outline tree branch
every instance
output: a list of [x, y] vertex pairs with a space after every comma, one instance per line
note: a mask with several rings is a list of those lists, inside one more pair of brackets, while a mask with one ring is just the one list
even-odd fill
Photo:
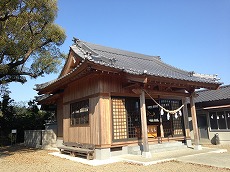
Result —
[[6, 75], [4, 73], [0, 73], [0, 81], [4, 80], [4, 81], [8, 79], [4, 79], [4, 77], [9, 79], [8, 80], [12, 79], [13, 78], [15, 79], [11, 81], [16, 81], [15, 78], [15, 76], [19, 76], [17, 77], [20, 78], [20, 76], [29, 76], [33, 78], [35, 78], [45, 73], [42, 71], [36, 74], [32, 72], [20, 71], [8, 71]]
[[6, 12], [4, 16], [5, 17], [0, 17], [0, 21], [5, 21], [11, 17], [16, 17], [16, 16], [11, 14], [10, 16], [9, 13], [10, 12]]
[[9, 66], [11, 68], [13, 68], [20, 65], [25, 63], [28, 59], [31, 54], [33, 53], [34, 49], [32, 49], [30, 48], [25, 55], [23, 59], [14, 63], [10, 63]]
[[22, 78], [7, 78], [9, 79], [0, 80], [0, 85], [3, 84], [9, 83], [12, 82], [16, 82], [25, 83], [26, 81], [26, 79], [23, 80]]

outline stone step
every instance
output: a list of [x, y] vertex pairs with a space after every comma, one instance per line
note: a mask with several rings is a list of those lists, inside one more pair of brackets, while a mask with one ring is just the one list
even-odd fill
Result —
[[[188, 147], [181, 142], [176, 142], [176, 141], [174, 142], [170, 142], [159, 144], [150, 144], [149, 146], [149, 150], [151, 153], [162, 152], [173, 150], [184, 149], [185, 149]], [[142, 149], [143, 151], [142, 145], [138, 146], [129, 146], [128, 149], [128, 153], [136, 155], [141, 155]]]
[[150, 149], [151, 154], [152, 153], [156, 153], [169, 151], [176, 150], [187, 149], [187, 146], [185, 145], [182, 145], [178, 146], [170, 146], [172, 147], [169, 146], [156, 149]]

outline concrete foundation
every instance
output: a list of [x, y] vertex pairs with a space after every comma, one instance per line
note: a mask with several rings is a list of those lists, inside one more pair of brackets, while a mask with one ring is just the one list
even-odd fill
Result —
[[194, 150], [202, 150], [202, 146], [200, 145], [194, 145]]
[[95, 149], [95, 157], [96, 157], [95, 159], [99, 160], [103, 160], [108, 159], [115, 156], [123, 155], [128, 154], [128, 146], [125, 146], [123, 147], [119, 150], [112, 151], [111, 148], [101, 149]]
[[192, 143], [191, 139], [187, 140], [186, 139], [186, 143], [187, 147], [192, 147]]
[[142, 157], [147, 158], [152, 158], [152, 156], [151, 152], [142, 152]]
[[110, 148], [105, 148], [107, 149], [95, 149], [95, 159], [100, 160], [102, 160], [109, 159], [111, 156]]

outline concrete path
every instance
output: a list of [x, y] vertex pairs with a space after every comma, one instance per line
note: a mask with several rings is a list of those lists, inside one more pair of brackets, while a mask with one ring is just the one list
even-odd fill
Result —
[[193, 155], [181, 157], [180, 157], [175, 160], [187, 163], [191, 163], [205, 165], [217, 167], [223, 168], [227, 168], [230, 169], [230, 154], [228, 153], [223, 153], [219, 154], [215, 153], [205, 153], [203, 154]]
[[152, 158], [146, 158], [142, 157], [139, 155], [132, 155], [128, 154], [119, 156], [116, 156], [106, 160], [89, 160], [81, 158], [68, 156], [70, 155], [60, 154], [59, 152], [49, 153], [55, 156], [57, 156], [85, 164], [94, 166], [107, 164], [117, 162], [125, 162], [142, 165], [150, 165], [174, 160], [176, 161], [180, 161], [186, 163], [192, 163], [205, 165], [230, 169], [230, 153], [227, 153], [227, 150], [223, 149], [204, 148], [204, 146], [202, 150], [196, 150], [188, 148], [186, 149], [176, 150], [164, 152], [154, 153], [152, 153]]
[[[196, 163], [213, 166], [219, 167], [220, 163], [224, 164], [220, 167], [230, 168], [230, 154], [225, 152], [227, 152], [227, 150], [223, 149], [203, 148], [202, 150], [196, 150], [188, 148], [188, 149], [175, 150], [171, 151], [155, 153], [152, 153], [152, 158], [146, 158], [136, 155], [123, 155], [116, 158], [118, 158], [122, 159], [126, 162], [142, 165], [150, 165], [162, 162], [171, 161], [173, 160], [178, 161], [189, 163]], [[218, 161], [214, 160], [218, 158]]]

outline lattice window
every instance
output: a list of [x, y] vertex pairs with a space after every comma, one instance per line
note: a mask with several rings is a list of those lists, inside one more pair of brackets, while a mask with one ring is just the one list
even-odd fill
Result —
[[[176, 136], [183, 136], [183, 131], [182, 127], [183, 121], [182, 116], [179, 116], [179, 114], [177, 114], [177, 118], [176, 119], [174, 114], [173, 117], [173, 135]], [[171, 100], [171, 108], [172, 110], [176, 109], [180, 107], [180, 102], [177, 100]]]
[[114, 140], [127, 139], [127, 119], [126, 114], [127, 114], [125, 106], [125, 99], [123, 98], [114, 98], [112, 99], [112, 103], [113, 121], [113, 136]]
[[[165, 137], [172, 136], [182, 136], [183, 134], [183, 117], [178, 115], [177, 119], [176, 117], [175, 119], [175, 115], [170, 115], [170, 120], [167, 119], [167, 117], [166, 113], [165, 113], [162, 118], [162, 120], [164, 131], [164, 135]], [[161, 99], [160, 104], [167, 109], [172, 110], [174, 110], [180, 107], [180, 101], [178, 100], [162, 100]]]
[[[171, 114], [170, 116], [170, 120], [167, 119], [167, 114], [165, 113], [162, 117], [161, 115], [162, 120], [164, 135], [166, 137], [171, 136], [173, 135], [172, 130], [172, 125]], [[164, 108], [169, 109], [170, 109], [170, 100], [160, 100], [160, 103]]]
[[128, 138], [132, 138], [141, 137], [140, 134], [141, 134], [140, 131], [140, 110], [139, 99], [137, 98], [126, 98], [126, 108], [127, 112], [128, 128]]

